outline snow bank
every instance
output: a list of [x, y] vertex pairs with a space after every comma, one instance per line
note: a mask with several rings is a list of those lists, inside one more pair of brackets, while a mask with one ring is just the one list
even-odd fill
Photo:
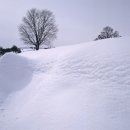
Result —
[[[2, 71], [0, 82], [2, 82], [2, 87], [0, 86], [3, 92], [8, 92], [8, 97], [1, 106], [0, 125], [0, 130], [129, 130], [130, 126], [129, 122], [130, 120], [130, 57], [130, 37], [123, 37], [125, 38], [110, 39], [70, 46], [58, 47], [53, 49], [36, 51], [37, 52], [27, 52], [23, 53], [19, 56], [13, 55], [7, 55], [1, 60], [0, 67], [0, 72]], [[15, 85], [10, 88], [10, 85], [4, 81], [8, 81]], [[4, 65], [6, 69], [3, 68]]]
[[[1, 95], [4, 95], [6, 97], [10, 94], [23, 88], [30, 82], [32, 76], [32, 72], [31, 67], [29, 64], [27, 59], [17, 55], [16, 54], [8, 53], [9, 54], [5, 54], [0, 60], [0, 91]], [[2, 96], [1, 98], [3, 98]]]

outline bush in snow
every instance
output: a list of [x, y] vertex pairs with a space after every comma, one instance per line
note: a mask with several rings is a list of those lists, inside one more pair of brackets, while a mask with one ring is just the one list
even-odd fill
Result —
[[21, 53], [21, 49], [14, 45], [15, 46], [13, 46], [10, 48], [4, 48], [0, 47], [0, 56], [6, 54], [4, 53], [12, 52], [17, 53]]
[[13, 47], [12, 45], [11, 51], [17, 53], [21, 53], [20, 47], [19, 49], [18, 47], [14, 45]]
[[0, 49], [0, 56], [4, 54], [4, 50], [1, 46]]
[[98, 34], [98, 36], [95, 40], [105, 39], [110, 38], [120, 37], [119, 32], [118, 31], [114, 31], [114, 29], [108, 26], [107, 26], [103, 28], [103, 30], [99, 36]]

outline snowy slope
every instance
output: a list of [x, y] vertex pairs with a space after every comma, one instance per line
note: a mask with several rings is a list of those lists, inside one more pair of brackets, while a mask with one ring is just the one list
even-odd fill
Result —
[[19, 55], [10, 54], [3, 56], [0, 62], [0, 100], [1, 98], [0, 107], [0, 130], [129, 130], [130, 128], [130, 37], [123, 37], [123, 38], [103, 40], [78, 45], [59, 47], [53, 49], [30, 52], [23, 53]]

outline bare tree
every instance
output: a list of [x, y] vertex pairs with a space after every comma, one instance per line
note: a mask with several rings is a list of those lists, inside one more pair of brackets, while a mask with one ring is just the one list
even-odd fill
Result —
[[118, 31], [114, 31], [114, 29], [108, 26], [107, 26], [103, 28], [103, 30], [99, 36], [98, 34], [98, 36], [95, 40], [105, 39], [110, 38], [120, 37], [119, 32]]
[[21, 39], [23, 40], [25, 44], [27, 44], [35, 46], [35, 49], [38, 50], [41, 45], [47, 45], [49, 48], [51, 45], [51, 41], [55, 39], [56, 37], [57, 32], [58, 30], [55, 22], [55, 18], [52, 12], [48, 10], [42, 10], [32, 9], [28, 11], [26, 17], [23, 18], [23, 25], [22, 23], [19, 27], [19, 30], [21, 35]]

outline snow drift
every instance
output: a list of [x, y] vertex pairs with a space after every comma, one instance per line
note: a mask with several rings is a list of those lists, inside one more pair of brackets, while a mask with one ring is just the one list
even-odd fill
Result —
[[0, 94], [3, 95], [1, 98], [4, 96], [5, 98], [11, 93], [19, 90], [26, 86], [30, 81], [31, 79], [31, 74], [32, 72], [27, 59], [16, 55], [11, 53], [10, 55], [10, 53], [5, 55], [1, 58], [0, 63]]
[[58, 47], [53, 49], [36, 51], [37, 52], [27, 52], [17, 55], [10, 54], [3, 57], [0, 62], [0, 88], [1, 92], [0, 120], [0, 130], [130, 130], [130, 123], [129, 125], [130, 118], [130, 37], [123, 37], [125, 38], [110, 39], [70, 46]]

